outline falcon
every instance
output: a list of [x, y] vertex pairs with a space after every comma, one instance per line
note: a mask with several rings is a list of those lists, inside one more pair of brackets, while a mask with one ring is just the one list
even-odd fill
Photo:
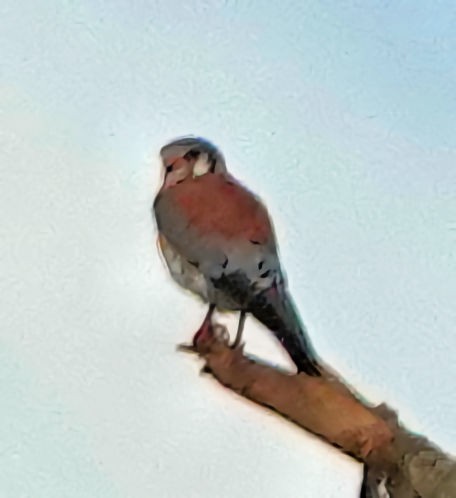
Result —
[[217, 147], [204, 138], [189, 136], [174, 140], [161, 148], [160, 156], [164, 171], [164, 181], [154, 201], [153, 210], [157, 225], [159, 245], [171, 275], [180, 286], [198, 295], [208, 306], [208, 312], [194, 339], [194, 344], [210, 329], [212, 316], [215, 310], [239, 312], [239, 323], [233, 347], [239, 345], [246, 317], [249, 313], [270, 330], [281, 343], [300, 372], [313, 376], [322, 375], [316, 356], [287, 287], [286, 279], [280, 264], [275, 233], [267, 210], [261, 200], [227, 172], [225, 159]]

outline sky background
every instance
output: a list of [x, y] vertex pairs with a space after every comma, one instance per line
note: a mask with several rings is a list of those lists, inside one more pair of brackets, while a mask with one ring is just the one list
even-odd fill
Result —
[[[210, 377], [199, 376], [199, 361], [175, 351], [175, 344], [189, 340], [205, 314], [205, 306], [173, 284], [156, 250], [156, 230], [149, 211], [161, 180], [158, 150], [166, 141], [188, 132], [204, 136], [222, 147], [231, 172], [265, 200], [273, 218], [290, 287], [318, 353], [373, 402], [387, 402], [397, 409], [406, 425], [456, 454], [456, 334], [456, 9], [454, 2], [378, 1], [195, 1], [49, 1], [4, 0], [0, 6], [0, 393], [0, 498], [77, 498], [326, 497], [351, 498], [357, 496], [361, 467], [288, 423], [220, 388]], [[282, 366], [290, 362], [265, 329], [248, 319], [245, 337], [247, 350]], [[237, 317], [219, 318], [233, 328]]]

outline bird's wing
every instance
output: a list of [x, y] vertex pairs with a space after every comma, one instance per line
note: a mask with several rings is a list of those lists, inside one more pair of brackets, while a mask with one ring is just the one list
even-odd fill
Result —
[[[242, 292], [248, 298], [251, 294], [271, 286], [275, 279], [280, 279], [280, 268], [273, 229], [266, 209], [256, 197], [241, 185], [229, 177], [218, 175], [204, 175], [197, 178], [185, 181], [172, 188], [161, 191], [155, 201], [154, 208], [158, 229], [182, 256], [197, 267], [216, 287], [218, 282], [230, 282], [238, 288], [232, 292]], [[225, 292], [229, 293], [232, 286], [228, 286]]]

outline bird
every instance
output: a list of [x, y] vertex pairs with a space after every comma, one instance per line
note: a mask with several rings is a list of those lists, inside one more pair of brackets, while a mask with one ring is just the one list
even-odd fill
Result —
[[165, 144], [159, 152], [163, 170], [163, 183], [154, 200], [152, 210], [158, 233], [158, 244], [172, 278], [183, 288], [192, 292], [208, 304], [208, 310], [201, 326], [194, 337], [194, 344], [209, 330], [213, 313], [217, 310], [239, 312], [239, 323], [232, 347], [237, 347], [241, 342], [246, 316], [251, 315], [272, 332], [285, 349], [299, 372], [303, 372], [311, 376], [321, 376], [321, 367], [302, 321], [289, 291], [285, 274], [281, 267], [274, 228], [266, 207], [260, 198], [229, 173], [224, 156], [218, 147], [205, 138], [193, 135], [179, 137]]

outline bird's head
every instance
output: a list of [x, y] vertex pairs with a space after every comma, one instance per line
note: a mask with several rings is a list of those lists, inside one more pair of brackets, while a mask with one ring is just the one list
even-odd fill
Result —
[[165, 169], [165, 186], [172, 186], [189, 177], [198, 177], [209, 173], [216, 174], [227, 172], [224, 157], [216, 146], [201, 137], [188, 136], [174, 140], [161, 148], [160, 153], [163, 166]]

